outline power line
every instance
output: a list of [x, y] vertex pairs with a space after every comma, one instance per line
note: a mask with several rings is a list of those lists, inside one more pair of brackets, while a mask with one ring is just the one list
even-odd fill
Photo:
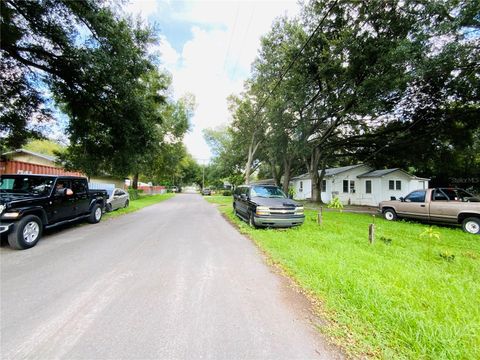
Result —
[[318, 30], [319, 30], [326, 18], [334, 7], [338, 2], [338, 0], [335, 1], [328, 10], [322, 18], [317, 26], [303, 45], [295, 57], [289, 64], [278, 80], [273, 89], [269, 93], [256, 112], [253, 117], [255, 119], [258, 115], [269, 99], [278, 87], [283, 80], [288, 71], [291, 69], [294, 64], [302, 54], [304, 50]]
[[224, 63], [223, 67], [223, 71], [225, 71], [226, 66], [228, 57], [230, 51], [230, 47], [232, 42], [233, 36], [235, 32], [238, 18], [239, 8], [239, 2], [237, 2], [237, 5], [235, 18], [233, 27], [232, 32], [231, 32], [229, 41], [226, 54], [225, 55]]

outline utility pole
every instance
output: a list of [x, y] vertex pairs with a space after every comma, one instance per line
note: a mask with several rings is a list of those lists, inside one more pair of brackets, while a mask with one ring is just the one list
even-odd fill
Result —
[[209, 159], [207, 159], [195, 158], [195, 160], [202, 164], [202, 191], [205, 187], [205, 168], [206, 164], [211, 160]]

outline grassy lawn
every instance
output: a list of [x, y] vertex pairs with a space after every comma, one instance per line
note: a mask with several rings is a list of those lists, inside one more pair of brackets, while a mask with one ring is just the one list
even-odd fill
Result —
[[140, 209], [157, 203], [165, 200], [169, 199], [175, 195], [172, 193], [165, 193], [167, 194], [149, 195], [141, 195], [139, 199], [135, 200], [130, 200], [129, 207], [125, 208], [121, 208], [112, 212], [103, 214], [103, 219], [113, 218], [124, 214], [134, 212], [140, 210]]
[[[458, 228], [440, 227], [403, 221], [391, 222], [376, 217], [376, 242], [371, 246], [368, 241], [368, 226], [372, 221], [372, 216], [361, 214], [324, 212], [322, 225], [316, 224], [316, 211], [306, 211], [306, 221], [302, 227], [285, 230], [253, 229], [233, 215], [231, 197], [214, 196], [205, 198], [211, 202], [220, 204], [219, 209], [238, 226], [241, 232], [250, 236], [263, 251], [319, 303], [318, 310], [329, 323], [318, 330], [328, 335], [351, 355], [391, 359], [480, 359], [480, 236], [467, 234]], [[424, 233], [431, 228], [432, 234]]]

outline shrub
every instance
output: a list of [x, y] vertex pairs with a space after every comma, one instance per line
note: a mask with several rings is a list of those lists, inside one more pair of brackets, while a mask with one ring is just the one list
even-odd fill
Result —
[[339, 209], [342, 210], [344, 207], [339, 198], [338, 197], [334, 197], [330, 202], [328, 205], [328, 209], [329, 208]]
[[224, 190], [223, 192], [223, 196], [232, 196], [232, 192], [229, 190]]
[[129, 188], [128, 191], [130, 199], [131, 200], [136, 200], [140, 198], [140, 194], [144, 192], [143, 191], [142, 189], [137, 189]]

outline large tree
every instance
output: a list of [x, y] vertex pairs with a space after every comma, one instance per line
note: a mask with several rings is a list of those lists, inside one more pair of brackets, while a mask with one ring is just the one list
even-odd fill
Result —
[[[158, 108], [165, 100], [161, 93], [168, 85], [155, 72], [154, 66], [147, 55], [147, 48], [155, 39], [151, 30], [133, 21], [116, 16], [103, 1], [29, 0], [4, 0], [1, 8], [2, 66], [9, 66], [10, 73], [17, 73], [17, 81], [29, 89], [48, 88], [59, 107], [69, 117], [68, 132], [70, 138], [69, 157], [70, 165], [91, 175], [102, 171], [126, 175], [133, 170], [142, 154], [152, 148], [156, 139], [156, 128], [162, 121]], [[6, 112], [2, 110], [2, 123], [7, 124], [3, 132], [9, 139], [25, 126], [38, 111], [41, 98], [34, 90], [24, 91], [21, 86], [13, 87], [2, 80], [2, 88], [14, 93], [15, 97], [22, 100], [17, 102], [15, 112], [18, 118], [11, 126], [3, 120]], [[31, 97], [35, 100], [28, 108], [23, 105]]]

